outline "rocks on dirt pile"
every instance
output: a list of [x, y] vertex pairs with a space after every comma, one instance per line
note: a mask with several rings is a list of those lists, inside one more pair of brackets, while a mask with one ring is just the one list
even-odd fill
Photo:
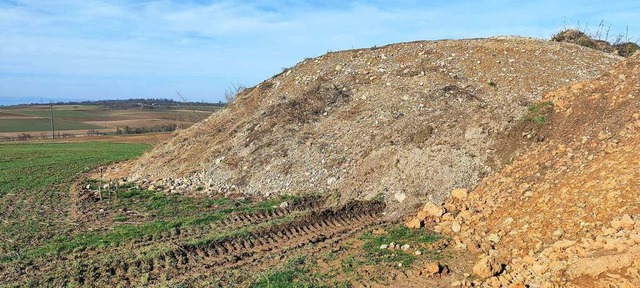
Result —
[[370, 198], [383, 194], [396, 206], [407, 206], [430, 198], [439, 203], [455, 186], [470, 189], [492, 170], [496, 138], [525, 114], [529, 105], [539, 100], [546, 91], [595, 77], [607, 70], [621, 58], [571, 44], [510, 37], [486, 39], [429, 41], [395, 44], [378, 48], [343, 51], [308, 59], [244, 92], [226, 109], [184, 131], [134, 162], [116, 169], [127, 169], [135, 179], [161, 180], [166, 191], [200, 191], [204, 193], [258, 193], [266, 195], [277, 193], [338, 192], [343, 199]]
[[[543, 100], [554, 104], [543, 127], [537, 131], [545, 139], [520, 155], [502, 170], [489, 176], [462, 201], [458, 198], [450, 198], [442, 207], [446, 212], [439, 217], [418, 215], [408, 223], [418, 221], [452, 237], [454, 247], [483, 255], [493, 255], [506, 268], [501, 273], [483, 281], [486, 286], [527, 285], [534, 287], [640, 287], [640, 203], [638, 198], [640, 171], [640, 134], [640, 54], [618, 64], [615, 68], [596, 79], [571, 85], [545, 95]], [[459, 232], [452, 228], [452, 223], [460, 223]]]

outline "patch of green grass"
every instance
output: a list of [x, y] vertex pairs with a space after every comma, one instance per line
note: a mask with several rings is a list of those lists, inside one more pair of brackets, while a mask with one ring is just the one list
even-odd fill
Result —
[[324, 257], [323, 259], [326, 261], [332, 261], [336, 260], [338, 255], [337, 254], [337, 253], [330, 252], [332, 253], [327, 253]]
[[128, 217], [125, 215], [120, 214], [120, 215], [115, 216], [113, 219], [113, 221], [118, 222], [123, 222], [128, 220]]
[[549, 101], [545, 101], [543, 102], [537, 103], [530, 105], [527, 107], [529, 112], [536, 113], [541, 111], [547, 108], [549, 108], [553, 106], [553, 103]]
[[356, 271], [354, 270], [363, 265], [365, 263], [361, 260], [353, 256], [349, 256], [343, 260], [342, 265], [342, 270], [346, 273], [352, 273]]
[[533, 123], [541, 125], [546, 123], [546, 117], [543, 115], [538, 115], [534, 117], [531, 120]]
[[491, 81], [490, 80], [487, 84], [488, 86], [493, 87], [497, 87], [497, 84], [495, 82]]
[[547, 123], [547, 116], [553, 107], [553, 103], [549, 101], [537, 103], [528, 106], [529, 113], [525, 118], [535, 124], [542, 125]]
[[[257, 211], [265, 208], [265, 202], [239, 202], [240, 207], [229, 207], [230, 199], [199, 199], [177, 195], [168, 195], [158, 192], [131, 188], [126, 191], [118, 191], [118, 199], [112, 203], [114, 208], [125, 207], [129, 210], [133, 207], [137, 208], [146, 208], [145, 212], [154, 214], [155, 220], [136, 225], [129, 224], [116, 226], [111, 230], [100, 232], [88, 232], [76, 234], [71, 237], [59, 237], [38, 247], [28, 250], [25, 256], [29, 258], [41, 258], [87, 248], [99, 248], [119, 246], [129, 243], [134, 240], [156, 235], [177, 228], [201, 226], [219, 221], [238, 211]], [[292, 219], [287, 218], [283, 219], [276, 219], [251, 228], [245, 227], [239, 229], [222, 231], [213, 237], [200, 238], [187, 242], [187, 244], [205, 244], [230, 238], [247, 237], [253, 229], [277, 224]], [[114, 221], [125, 219], [122, 215], [117, 215]], [[280, 199], [272, 201], [285, 201]]]
[[[51, 123], [49, 118], [30, 118], [28, 119], [2, 119], [0, 122], [0, 132], [22, 132], [45, 131], [42, 133], [51, 133], [49, 132], [45, 132], [51, 130]], [[84, 123], [58, 119], [55, 122], [55, 127], [56, 131], [71, 130], [77, 130], [98, 129], [105, 128], [101, 126]], [[30, 136], [41, 136], [39, 135], [33, 134]]]
[[[436, 242], [439, 238], [439, 236], [426, 232], [424, 229], [410, 229], [401, 224], [388, 229], [386, 234], [380, 235], [375, 235], [371, 232], [367, 232], [360, 237], [364, 242], [363, 248], [365, 251], [365, 256], [370, 264], [374, 264], [382, 262], [398, 263], [402, 263], [402, 267], [409, 267], [417, 259], [413, 253], [420, 244]], [[399, 249], [380, 249], [380, 245], [393, 243], [402, 245], [409, 244], [412, 248], [406, 252]]]
[[323, 279], [326, 278], [325, 275], [311, 274], [310, 270], [308, 267], [310, 264], [305, 257], [300, 256], [290, 260], [279, 269], [274, 269], [258, 276], [254, 283], [253, 283], [248, 287], [255, 288], [310, 288], [333, 287], [350, 287], [349, 283], [343, 282], [319, 283], [311, 277]]

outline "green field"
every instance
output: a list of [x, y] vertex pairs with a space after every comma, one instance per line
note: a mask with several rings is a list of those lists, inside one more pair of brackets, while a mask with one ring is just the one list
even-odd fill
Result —
[[[114, 130], [128, 126], [138, 128], [177, 124], [185, 128], [208, 117], [221, 108], [211, 106], [175, 107], [181, 109], [174, 109], [170, 107], [147, 109], [111, 109], [96, 105], [58, 105], [53, 107], [55, 131], [103, 129]], [[40, 131], [51, 131], [51, 114], [50, 107], [45, 105], [30, 105], [28, 106], [20, 106], [0, 107], [0, 133], [26, 133]]]
[[151, 146], [147, 144], [133, 144], [90, 142], [81, 143], [28, 143], [16, 144], [0, 143], [0, 259], [21, 259], [24, 251], [38, 246], [57, 236], [72, 233], [75, 227], [70, 222], [70, 208], [73, 203], [69, 192], [72, 184], [78, 176], [100, 165], [128, 159], [138, 156]]
[[96, 142], [76, 143], [0, 144], [0, 171], [4, 171], [0, 175], [0, 197], [5, 194], [25, 190], [33, 191], [43, 189], [49, 186], [66, 183], [75, 176], [80, 173], [88, 171], [96, 166], [107, 163], [130, 159], [137, 156], [151, 146], [146, 144], [105, 143]]
[[[51, 124], [50, 119], [44, 118], [32, 118], [30, 119], [4, 119], [0, 120], [0, 132], [22, 132], [45, 131], [51, 131]], [[55, 127], [56, 131], [71, 130], [97, 129], [106, 128], [104, 127], [80, 122], [76, 122], [65, 120], [55, 120]]]
[[[72, 192], [72, 188], [89, 185], [94, 192], [105, 183], [97, 179], [84, 179], [79, 176], [100, 165], [137, 157], [151, 146], [147, 144], [135, 144], [92, 142], [73, 142], [69, 143], [24, 143], [16, 144], [0, 143], [0, 287], [7, 279], [14, 285], [51, 285], [39, 281], [52, 277], [66, 282], [69, 276], [64, 269], [86, 263], [110, 261], [113, 256], [128, 260], [141, 254], [132, 255], [128, 247], [134, 243], [157, 237], [162, 237], [178, 229], [188, 234], [197, 231], [193, 238], [185, 236], [182, 243], [202, 243], [230, 237], [238, 237], [263, 226], [258, 225], [250, 228], [232, 229], [222, 226], [213, 230], [211, 223], [218, 223], [234, 213], [272, 210], [274, 206], [284, 201], [295, 201], [296, 197], [286, 196], [264, 201], [260, 201], [224, 198], [192, 197], [138, 188], [134, 183], [124, 184], [98, 198], [92, 193]], [[48, 265], [63, 255], [74, 255], [88, 249], [111, 249], [100, 257], [81, 258], [68, 262], [68, 266]], [[159, 242], [142, 251], [137, 251], [150, 257], [171, 248], [175, 243]], [[36, 282], [31, 282], [35, 275], [24, 275], [24, 279], [13, 272], [30, 267], [39, 262], [43, 271]], [[71, 186], [77, 182], [80, 186]]]

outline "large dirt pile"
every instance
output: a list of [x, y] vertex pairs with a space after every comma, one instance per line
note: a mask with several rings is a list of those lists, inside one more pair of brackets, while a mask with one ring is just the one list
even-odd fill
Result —
[[[636, 55], [619, 64], [611, 71], [596, 79], [571, 85], [547, 94], [543, 100], [553, 104], [546, 114], [545, 122], [535, 133], [545, 139], [517, 157], [501, 171], [489, 176], [469, 195], [450, 200], [446, 206], [450, 212], [434, 219], [436, 229], [451, 235], [460, 249], [467, 249], [485, 256], [477, 266], [479, 272], [490, 266], [504, 267], [488, 273], [483, 277], [500, 274], [485, 281], [493, 286], [524, 284], [536, 287], [640, 287], [640, 148], [640, 55]], [[528, 126], [518, 125], [515, 130]]]
[[121, 167], [138, 180], [145, 178], [172, 191], [200, 191], [204, 193], [244, 193], [268, 195], [278, 193], [335, 192], [345, 198], [371, 198], [383, 193], [393, 204], [402, 202], [404, 206], [430, 199], [440, 202], [452, 188], [472, 188], [499, 163], [494, 159], [506, 159], [496, 151], [496, 140], [527, 112], [527, 107], [539, 100], [545, 92], [600, 75], [621, 58], [571, 44], [512, 37], [487, 39], [430, 41], [398, 44], [377, 48], [337, 52], [306, 60], [244, 92], [225, 110], [178, 134], [164, 145], [160, 145], [133, 163]]

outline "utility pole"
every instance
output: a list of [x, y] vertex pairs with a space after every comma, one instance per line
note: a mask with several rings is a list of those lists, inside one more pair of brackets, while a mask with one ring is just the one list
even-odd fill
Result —
[[50, 106], [51, 122], [51, 135], [53, 141], [55, 138], [54, 118], [53, 106], [52, 102], [51, 104], [50, 102]]

